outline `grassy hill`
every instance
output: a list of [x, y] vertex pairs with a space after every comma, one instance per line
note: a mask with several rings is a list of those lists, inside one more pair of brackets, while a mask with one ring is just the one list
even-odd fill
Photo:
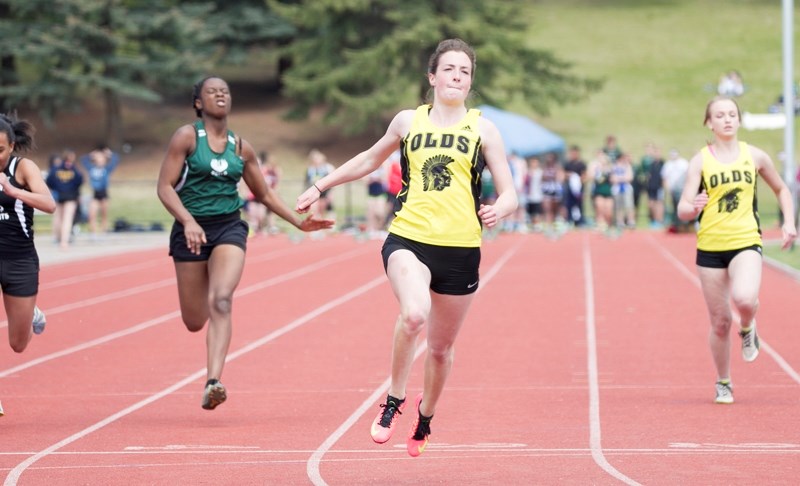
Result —
[[[605, 79], [604, 89], [585, 102], [557, 109], [547, 118], [538, 118], [546, 125], [587, 149], [599, 147], [606, 134], [616, 134], [623, 148], [635, 154], [642, 154], [645, 142], [652, 141], [665, 148], [676, 147], [687, 155], [694, 152], [708, 138], [702, 122], [706, 102], [713, 96], [717, 81], [723, 72], [736, 68], [742, 75], [748, 91], [739, 100], [742, 110], [757, 113], [764, 113], [782, 91], [781, 2], [733, 0], [723, 2], [707, 0], [613, 1], [539, 0], [528, 11], [531, 27], [530, 45], [551, 50], [573, 63], [577, 72]], [[782, 131], [742, 132], [739, 137], [776, 154], [782, 149]]]

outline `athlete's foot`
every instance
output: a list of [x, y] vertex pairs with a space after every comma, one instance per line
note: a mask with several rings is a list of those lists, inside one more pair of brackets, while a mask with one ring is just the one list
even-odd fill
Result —
[[380, 405], [381, 409], [372, 424], [371, 429], [371, 437], [377, 443], [386, 443], [391, 437], [395, 428], [397, 417], [402, 414], [402, 411], [405, 407], [405, 399], [399, 399], [388, 395], [385, 403]]
[[224, 385], [217, 380], [212, 379], [207, 382], [204, 392], [202, 403], [202, 408], [208, 410], [212, 410], [225, 401], [227, 397]]
[[407, 441], [407, 450], [410, 456], [416, 457], [423, 453], [427, 445], [429, 436], [431, 432], [430, 425], [431, 417], [422, 416], [419, 411], [419, 407], [423, 397], [422, 392], [416, 397], [415, 404], [415, 420], [411, 428]]

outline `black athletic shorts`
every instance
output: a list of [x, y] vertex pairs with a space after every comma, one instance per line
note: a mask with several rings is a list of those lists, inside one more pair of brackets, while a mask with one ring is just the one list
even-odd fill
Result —
[[382, 249], [382, 254], [385, 270], [387, 269], [389, 257], [396, 250], [410, 250], [422, 264], [428, 267], [431, 273], [430, 289], [436, 293], [450, 295], [467, 295], [477, 291], [479, 282], [479, 268], [481, 257], [481, 251], [479, 247], [454, 247], [431, 245], [418, 242], [390, 233], [384, 242]]
[[200, 254], [193, 254], [187, 246], [183, 225], [175, 220], [171, 232], [169, 254], [176, 261], [207, 261], [216, 245], [231, 244], [239, 247], [246, 251], [246, 245], [248, 234], [248, 224], [241, 217], [239, 211], [226, 215], [207, 218], [196, 218], [197, 223], [204, 229], [207, 242], [201, 246]]
[[93, 199], [101, 201], [109, 198], [107, 189], [97, 189], [99, 190], [95, 190], [93, 195]]
[[0, 288], [4, 294], [17, 297], [30, 297], [38, 294], [39, 276], [39, 261], [38, 256], [31, 256], [23, 258], [0, 260]]
[[710, 268], [728, 268], [733, 258], [740, 253], [744, 251], [751, 250], [755, 251], [761, 255], [762, 253], [762, 246], [758, 244], [739, 249], [726, 251], [709, 251], [697, 250], [696, 265], [698, 266]]

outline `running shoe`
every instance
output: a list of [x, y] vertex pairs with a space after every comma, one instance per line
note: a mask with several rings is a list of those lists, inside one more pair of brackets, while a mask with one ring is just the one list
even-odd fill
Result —
[[379, 406], [383, 409], [378, 414], [371, 427], [371, 436], [374, 442], [381, 444], [387, 442], [391, 437], [395, 428], [397, 418], [402, 412], [405, 407], [405, 399], [401, 400], [388, 395], [386, 403]]
[[1, 418], [4, 414], [4, 411], [2, 407], [2, 405], [0, 402], [0, 416]]
[[419, 411], [419, 407], [423, 397], [422, 392], [416, 397], [415, 404], [416, 417], [410, 431], [407, 441], [407, 450], [410, 456], [416, 457], [423, 453], [427, 445], [429, 436], [431, 432], [430, 425], [430, 421], [432, 417], [422, 417]]
[[760, 343], [756, 328], [756, 323], [754, 319], [750, 324], [750, 329], [746, 331], [740, 329], [739, 334], [742, 339], [742, 354], [744, 361], [751, 362], [755, 360], [759, 353]]
[[732, 384], [728, 381], [719, 381], [715, 383], [716, 393], [715, 403], [720, 404], [734, 404], [734, 399], [732, 391]]
[[35, 305], [32, 322], [33, 333], [38, 335], [42, 333], [45, 329], [46, 323], [46, 317], [44, 313]]
[[212, 410], [225, 401], [227, 397], [225, 388], [223, 384], [216, 380], [209, 380], [206, 385], [203, 396], [202, 408], [208, 410]]

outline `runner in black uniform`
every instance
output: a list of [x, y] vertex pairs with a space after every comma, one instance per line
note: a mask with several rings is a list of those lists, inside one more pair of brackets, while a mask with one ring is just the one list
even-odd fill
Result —
[[209, 322], [207, 341], [207, 379], [201, 405], [210, 411], [226, 400], [226, 389], [219, 381], [230, 342], [232, 297], [241, 277], [244, 265], [248, 226], [241, 218], [240, 210], [243, 205], [237, 186], [242, 177], [254, 196], [254, 203], [262, 203], [276, 214], [305, 232], [332, 227], [333, 221], [308, 218], [302, 220], [283, 203], [278, 194], [266, 185], [254, 148], [227, 128], [227, 117], [231, 108], [231, 96], [227, 83], [219, 77], [208, 77], [194, 86], [193, 106], [200, 121], [180, 127], [170, 141], [158, 179], [158, 195], [165, 207], [175, 218], [170, 240], [170, 255], [174, 260], [182, 318], [188, 330], [198, 332]]
[[[39, 261], [33, 238], [33, 214], [35, 209], [50, 213], [55, 212], [55, 202], [41, 175], [40, 169], [32, 160], [15, 155], [31, 148], [33, 144], [33, 127], [27, 121], [19, 121], [9, 116], [0, 114], [0, 287], [2, 291], [4, 308], [8, 319], [9, 344], [15, 352], [20, 353], [25, 350], [34, 333], [39, 334], [44, 330], [45, 316], [36, 306], [39, 278]], [[0, 416], [4, 412], [0, 404]]]

